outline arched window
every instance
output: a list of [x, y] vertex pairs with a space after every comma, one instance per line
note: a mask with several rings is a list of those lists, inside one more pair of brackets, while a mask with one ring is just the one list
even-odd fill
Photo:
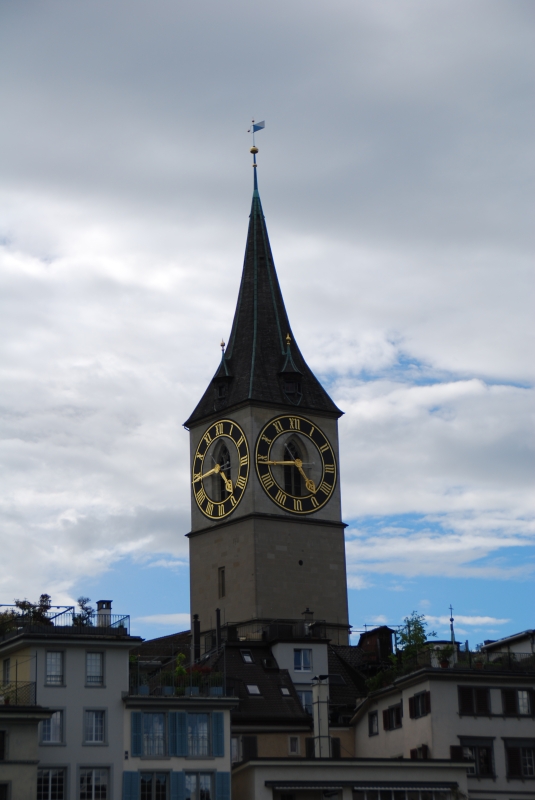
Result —
[[214, 476], [215, 480], [217, 481], [216, 486], [216, 500], [223, 501], [228, 498], [230, 493], [226, 491], [225, 485], [220, 474], [224, 474], [227, 479], [231, 479], [231, 464], [229, 451], [225, 445], [223, 445], [220, 450], [217, 458], [217, 462], [221, 468], [221, 473]]
[[[296, 466], [286, 465], [284, 468], [284, 481], [286, 494], [287, 493], [294, 496], [302, 496], [302, 477]], [[293, 441], [288, 441], [285, 446], [285, 460], [298, 459], [302, 459], [302, 456], [298, 447]]]

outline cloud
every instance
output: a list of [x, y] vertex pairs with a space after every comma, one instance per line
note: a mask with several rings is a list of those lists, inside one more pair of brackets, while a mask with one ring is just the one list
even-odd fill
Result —
[[[502, 619], [489, 616], [477, 616], [455, 615], [455, 624], [458, 623], [461, 625], [476, 627], [484, 627], [507, 624], [512, 621], [509, 619]], [[434, 625], [449, 626], [450, 622], [450, 618], [444, 615], [440, 616], [426, 615], [426, 621], [430, 624]], [[459, 628], [457, 632], [462, 632]]]
[[242, 0], [189, 6], [158, 0], [151, 5], [95, 2], [33, 5], [30, 14], [16, 4], [4, 9], [0, 53], [4, 116], [0, 144], [6, 162], [0, 194], [0, 480], [1, 591], [5, 599], [42, 589], [66, 599], [84, 580], [136, 565], [171, 571], [186, 562], [190, 498], [188, 437], [182, 426], [218, 365], [220, 337], [227, 338], [237, 297], [251, 188], [246, 131], [252, 96], [267, 124], [260, 140], [260, 185], [277, 267], [295, 336], [310, 364], [346, 413], [340, 422], [342, 490], [350, 587], [365, 591], [386, 581], [392, 591], [404, 591], [404, 580], [436, 575], [517, 580], [530, 575], [534, 512], [532, 494], [533, 354], [530, 284], [532, 258], [529, 174], [532, 142], [526, 100], [533, 56], [527, 2], [504, 6], [479, 2], [335, 3], [334, 7], [273, 3], [257, 9]]

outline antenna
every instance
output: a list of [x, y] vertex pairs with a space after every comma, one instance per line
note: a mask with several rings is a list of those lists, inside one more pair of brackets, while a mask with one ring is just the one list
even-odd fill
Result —
[[451, 642], [453, 646], [455, 646], [455, 642], [454, 627], [453, 608], [451, 604], [449, 608], [450, 612], [450, 624]]

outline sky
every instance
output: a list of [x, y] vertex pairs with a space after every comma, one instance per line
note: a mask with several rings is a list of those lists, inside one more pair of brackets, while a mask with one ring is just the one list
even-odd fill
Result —
[[178, 3], [174, 0], [27, 0], [23, 4], [0, 0], [0, 385], [0, 603], [48, 592], [54, 604], [73, 604], [78, 596], [113, 600], [113, 611], [131, 615], [133, 633], [149, 638], [189, 628], [188, 533], [190, 520], [189, 446], [184, 424], [220, 362], [219, 342], [229, 335], [239, 285], [252, 190], [249, 121], [266, 119], [266, 128], [257, 136], [260, 191], [280, 282], [296, 339], [309, 364], [344, 413], [340, 421], [342, 502], [345, 521], [350, 617], [355, 632], [380, 623], [398, 624], [415, 609], [441, 637], [448, 635], [451, 603], [457, 637], [471, 645], [534, 627], [533, 156], [534, 3], [487, 0], [287, 0]]

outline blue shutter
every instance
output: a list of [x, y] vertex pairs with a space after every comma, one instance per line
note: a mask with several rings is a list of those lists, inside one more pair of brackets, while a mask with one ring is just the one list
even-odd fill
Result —
[[169, 712], [168, 717], [168, 756], [177, 756], [177, 712]]
[[176, 755], [186, 757], [188, 754], [187, 718], [187, 712], [176, 712], [176, 737], [177, 741], [176, 748]]
[[123, 785], [122, 800], [139, 800], [140, 777], [138, 772], [129, 772], [125, 771], [123, 774]]
[[212, 712], [212, 755], [215, 757], [224, 757], [224, 716], [223, 712]]
[[131, 712], [131, 757], [138, 757], [142, 755], [142, 712]]
[[185, 776], [184, 772], [171, 772], [171, 800], [185, 800], [186, 793], [185, 790]]
[[230, 800], [230, 773], [224, 772], [216, 772], [216, 800]]

